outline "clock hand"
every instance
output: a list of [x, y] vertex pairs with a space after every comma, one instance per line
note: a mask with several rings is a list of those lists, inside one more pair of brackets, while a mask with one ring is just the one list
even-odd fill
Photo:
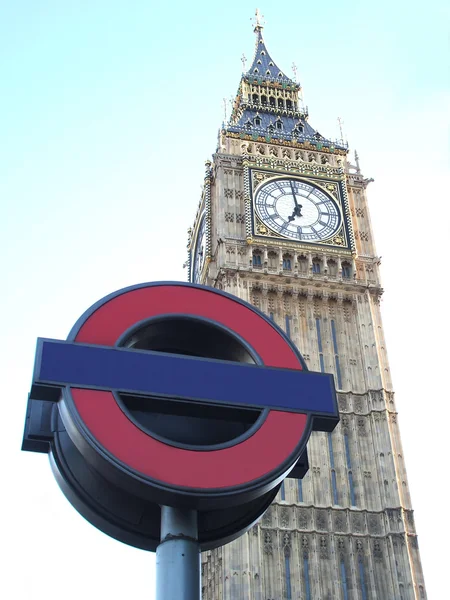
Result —
[[297, 201], [295, 192], [294, 187], [292, 181], [290, 181], [290, 185], [295, 205], [294, 208], [292, 215], [287, 219], [290, 221], [294, 220], [296, 216], [300, 217], [304, 215], [301, 214], [302, 205], [300, 205]]

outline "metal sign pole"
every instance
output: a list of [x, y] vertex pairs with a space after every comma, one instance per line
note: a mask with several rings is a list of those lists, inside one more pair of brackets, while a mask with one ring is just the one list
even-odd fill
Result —
[[200, 600], [201, 595], [200, 572], [200, 547], [198, 541], [197, 511], [187, 509], [179, 509], [167, 506], [161, 506], [161, 540], [156, 552], [156, 600]]

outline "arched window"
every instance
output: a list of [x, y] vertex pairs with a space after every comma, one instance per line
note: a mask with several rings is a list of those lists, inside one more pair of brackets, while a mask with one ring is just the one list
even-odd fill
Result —
[[271, 96], [269, 98], [269, 102], [270, 106], [275, 107], [276, 105], [276, 101], [275, 97]]
[[350, 279], [351, 277], [351, 270], [352, 272], [351, 265], [347, 262], [343, 262], [342, 265], [342, 277], [346, 279]]
[[254, 93], [252, 97], [253, 103], [257, 103], [258, 101], [258, 94]]
[[292, 101], [289, 99], [287, 99], [286, 102], [286, 108], [288, 109], [292, 109]]
[[283, 270], [291, 270], [291, 256], [289, 255], [283, 255]]
[[266, 105], [267, 103], [267, 97], [264, 95], [262, 95], [261, 98], [261, 103], [262, 105]]
[[273, 251], [269, 251], [268, 256], [268, 264], [269, 268], [276, 268], [277, 266], [278, 257], [277, 253]]
[[284, 103], [282, 98], [278, 98], [278, 108], [284, 108]]
[[315, 274], [320, 274], [321, 272], [321, 264], [319, 259], [313, 259], [312, 266], [312, 272]]
[[307, 256], [301, 255], [299, 256], [298, 257], [298, 261], [299, 269], [300, 273], [302, 273], [306, 274], [308, 270], [308, 261], [306, 257]]
[[256, 267], [261, 267], [262, 265], [262, 256], [260, 251], [257, 250], [253, 252], [253, 266]]
[[283, 130], [283, 125], [282, 121], [279, 121], [279, 119], [276, 123], [276, 129], [279, 130]]
[[296, 125], [293, 130], [293, 137], [299, 137], [303, 134], [304, 130], [303, 126], [301, 125]]
[[258, 127], [261, 125], [261, 118], [257, 116], [254, 119], [254, 125]]
[[331, 259], [329, 260], [328, 261], [328, 267], [329, 275], [333, 277], [336, 277], [337, 275], [337, 264], [335, 260]]

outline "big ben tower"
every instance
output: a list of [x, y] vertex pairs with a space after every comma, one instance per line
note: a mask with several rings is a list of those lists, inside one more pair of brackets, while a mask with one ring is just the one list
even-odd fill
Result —
[[310, 370], [334, 373], [341, 419], [333, 433], [314, 432], [308, 445], [309, 471], [303, 480], [286, 478], [276, 499], [257, 525], [236, 541], [202, 556], [203, 600], [423, 600], [426, 596], [380, 313], [379, 259], [376, 253], [366, 194], [367, 183], [358, 165], [349, 163], [347, 145], [329, 140], [311, 126], [301, 100], [301, 87], [279, 68], [267, 50], [257, 14], [255, 55], [249, 70], [242, 75], [229, 122], [222, 127], [213, 161], [206, 164], [205, 186], [190, 237], [190, 280], [219, 288], [240, 297], [268, 314], [297, 345]]

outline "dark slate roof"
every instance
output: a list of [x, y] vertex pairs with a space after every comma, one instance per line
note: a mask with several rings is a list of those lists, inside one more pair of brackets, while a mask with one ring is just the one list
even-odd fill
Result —
[[[313, 129], [305, 119], [293, 116], [279, 115], [270, 112], [271, 109], [258, 111], [252, 108], [245, 108], [237, 123], [227, 125], [227, 131], [237, 133], [244, 133], [252, 136], [256, 139], [260, 137], [290, 141], [296, 140], [300, 142], [309, 141], [319, 148], [323, 147], [331, 147], [343, 149], [347, 147], [342, 142], [334, 141], [324, 138], [320, 133]], [[254, 121], [259, 118], [261, 123], [258, 126]], [[277, 127], [277, 123], [281, 123], [281, 128]]]
[[245, 75], [251, 77], [256, 75], [260, 77], [268, 78], [295, 86], [299, 85], [297, 84], [283, 73], [270, 56], [267, 50], [262, 34], [262, 26], [257, 26], [255, 30], [256, 34], [256, 39], [255, 54], [253, 62], [251, 66]]
[[[234, 111], [228, 124], [224, 126], [226, 131], [239, 134], [243, 137], [251, 136], [255, 140], [259, 138], [270, 140], [309, 142], [318, 149], [324, 148], [332, 148], [345, 149], [348, 147], [341, 141], [333, 141], [325, 138], [310, 126], [307, 120], [307, 110], [298, 110], [296, 101], [291, 108], [274, 106], [267, 103], [252, 102], [249, 98], [241, 98], [238, 94], [238, 106]], [[276, 82], [284, 88], [299, 90], [301, 86], [292, 80], [283, 73], [270, 56], [268, 52], [262, 36], [262, 27], [258, 24], [255, 29], [256, 37], [256, 44], [254, 60], [249, 70], [243, 75], [244, 79], [252, 81], [256, 80]]]

